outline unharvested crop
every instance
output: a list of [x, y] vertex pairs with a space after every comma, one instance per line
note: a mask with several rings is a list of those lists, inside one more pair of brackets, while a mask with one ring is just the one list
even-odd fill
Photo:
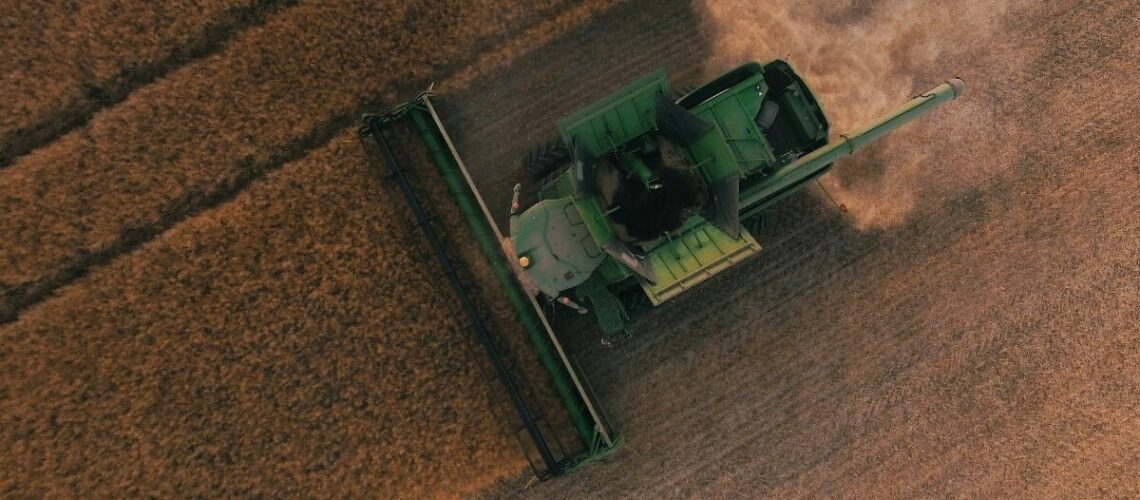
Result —
[[500, 420], [492, 402], [501, 396], [485, 368], [486, 361], [453, 312], [450, 298], [432, 285], [438, 271], [408, 227], [402, 199], [389, 197], [369, 172], [351, 135], [343, 134], [328, 146], [256, 183], [227, 204], [184, 222], [133, 253], [99, 270], [0, 330], [0, 422], [6, 451], [0, 459], [0, 492], [89, 496], [129, 494], [154, 495], [357, 495], [373, 497], [448, 495], [474, 491], [493, 480], [522, 470], [525, 464], [506, 421]]
[[17, 156], [44, 144], [86, 121], [97, 110], [121, 100], [134, 88], [158, 77], [191, 59], [216, 51], [232, 34], [261, 21], [281, 4], [290, 2], [242, 0], [210, 0], [194, 2], [129, 2], [118, 0], [106, 0], [98, 2], [5, 2], [0, 28], [0, 102], [5, 103], [4, 113], [0, 113], [0, 169]]

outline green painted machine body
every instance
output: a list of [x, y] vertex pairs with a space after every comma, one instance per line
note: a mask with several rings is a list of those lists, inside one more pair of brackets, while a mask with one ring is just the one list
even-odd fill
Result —
[[[515, 253], [527, 276], [543, 294], [566, 303], [571, 295], [590, 304], [606, 334], [622, 331], [631, 299], [641, 295], [655, 306], [759, 252], [760, 246], [747, 229], [749, 218], [826, 172], [837, 158], [849, 154], [896, 127], [957, 96], [965, 87], [957, 78], [911, 100], [873, 125], [828, 143], [829, 121], [809, 88], [787, 63], [778, 60], [763, 64], [749, 62], [676, 99], [662, 70], [656, 71], [558, 122], [561, 138], [572, 154], [568, 165], [549, 174], [538, 186], [539, 203], [511, 217], [511, 235]], [[660, 218], [671, 220], [649, 236], [631, 237], [632, 228], [645, 225], [630, 217]], [[677, 209], [680, 218], [658, 214], [653, 203], [688, 197], [700, 200]]]

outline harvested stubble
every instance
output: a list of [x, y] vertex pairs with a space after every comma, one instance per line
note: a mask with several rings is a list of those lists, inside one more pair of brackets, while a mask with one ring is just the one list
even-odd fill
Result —
[[7, 104], [5, 113], [0, 113], [0, 167], [15, 157], [81, 124], [100, 108], [121, 100], [131, 89], [154, 79], [191, 59], [214, 52], [237, 31], [262, 21], [281, 4], [292, 3], [269, 0], [208, 0], [191, 2], [103, 0], [99, 2], [4, 2], [0, 30], [0, 101]]
[[[302, 4], [242, 33], [217, 54], [190, 63], [151, 85], [139, 89], [124, 102], [95, 116], [88, 125], [29, 155], [0, 172], [0, 234], [7, 235], [0, 247], [0, 322], [90, 269], [149, 239], [196, 210], [228, 198], [258, 176], [304, 154], [356, 120], [356, 111], [392, 100], [395, 95], [426, 84], [427, 74], [447, 74], [522, 25], [565, 7], [552, 0], [510, 5], [488, 0], [430, 9], [397, 2], [381, 5], [356, 2]], [[605, 9], [607, 1], [588, 3], [588, 9]]]
[[328, 146], [258, 181], [223, 206], [187, 220], [130, 255], [103, 267], [0, 330], [0, 421], [6, 451], [0, 458], [0, 493], [80, 496], [155, 495], [354, 495], [382, 498], [467, 494], [526, 467], [515, 441], [490, 407], [499, 394], [487, 381], [486, 360], [457, 321], [449, 299], [428, 285], [437, 272], [408, 228], [403, 201], [386, 195], [361, 159], [360, 147], [344, 133]]

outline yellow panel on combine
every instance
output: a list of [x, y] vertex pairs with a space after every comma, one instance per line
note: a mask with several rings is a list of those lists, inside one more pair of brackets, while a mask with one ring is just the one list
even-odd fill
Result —
[[654, 306], [658, 305], [720, 272], [758, 253], [762, 248], [751, 234], [742, 228], [738, 239], [733, 238], [712, 224], [704, 223], [700, 220], [681, 236], [659, 246], [650, 253], [650, 259], [657, 279], [655, 284], [639, 277], [641, 286]]

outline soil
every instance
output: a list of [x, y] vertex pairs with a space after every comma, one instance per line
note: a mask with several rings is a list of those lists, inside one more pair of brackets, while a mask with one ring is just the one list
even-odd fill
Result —
[[[11, 157], [0, 164], [0, 420], [0, 490], [7, 496], [267, 496], [812, 497], [816, 496], [1140, 497], [1140, 182], [1137, 2], [825, 2], [536, 2], [469, 1], [446, 6], [308, 2], [214, 3], [183, 23], [148, 23], [162, 8], [107, 15], [99, 26], [140, 26], [141, 34], [122, 45], [103, 28], [69, 27], [66, 15], [22, 10], [4, 20], [6, 49], [23, 55], [4, 61], [5, 116], [0, 141]], [[815, 185], [777, 205], [755, 236], [765, 248], [758, 256], [638, 318], [632, 337], [607, 350], [588, 323], [566, 323], [565, 333], [624, 439], [617, 454], [562, 478], [527, 486], [531, 476], [481, 352], [453, 316], [422, 255], [404, 205], [373, 178], [353, 133], [357, 117], [436, 82], [439, 109], [491, 209], [504, 223], [521, 154], [556, 135], [555, 120], [656, 68], [664, 66], [677, 88], [702, 82], [746, 59], [790, 61], [812, 86], [838, 135], [954, 75], [967, 81], [966, 95], [836, 166], [821, 182], [845, 213]], [[520, 372], [536, 372], [492, 288], [483, 290]], [[87, 99], [76, 91], [127, 74], [112, 99]], [[549, 389], [537, 382], [530, 395], [556, 417]], [[63, 70], [59, 92], [30, 92]], [[217, 44], [203, 38], [217, 22], [229, 29]], [[92, 47], [114, 57], [83, 58], [79, 47]], [[249, 23], [224, 16], [261, 8]], [[486, 287], [487, 275], [475, 265], [469, 279]], [[48, 130], [28, 140], [19, 130]]]

